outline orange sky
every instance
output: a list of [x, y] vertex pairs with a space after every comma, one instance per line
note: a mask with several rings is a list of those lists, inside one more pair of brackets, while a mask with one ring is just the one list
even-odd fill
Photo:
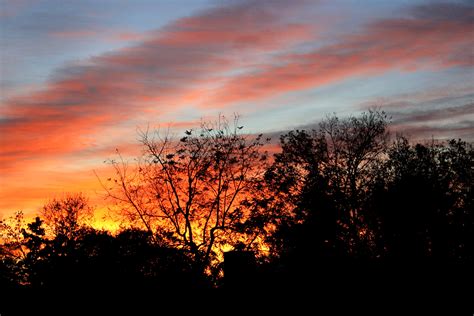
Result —
[[204, 0], [191, 1], [186, 5], [142, 1], [92, 2], [68, 2], [60, 6], [50, 1], [8, 1], [0, 15], [2, 57], [0, 62], [0, 215], [6, 216], [19, 209], [31, 215], [49, 199], [67, 192], [84, 192], [104, 214], [106, 207], [94, 170], [105, 177], [109, 171], [103, 161], [114, 156], [116, 147], [129, 158], [137, 154], [137, 128], [172, 126], [172, 131], [177, 133], [194, 126], [203, 117], [214, 117], [220, 112], [230, 116], [235, 112], [242, 114], [242, 123], [249, 133], [266, 132], [270, 133], [313, 124], [329, 113], [355, 113], [370, 106], [380, 106], [394, 118], [393, 130], [405, 132], [417, 139], [459, 137], [474, 140], [473, 6], [463, 2], [444, 3], [419, 1], [367, 1], [363, 7], [355, 1], [235, 1], [218, 3]]

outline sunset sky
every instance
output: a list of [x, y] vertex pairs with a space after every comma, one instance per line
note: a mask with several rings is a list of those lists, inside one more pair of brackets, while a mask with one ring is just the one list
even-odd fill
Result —
[[458, 137], [474, 141], [474, 6], [467, 1], [442, 2], [407, 0], [280, 1], [134, 0], [84, 0], [80, 1], [0, 0], [0, 218], [19, 210], [31, 215], [50, 198], [66, 192], [84, 192], [98, 208], [103, 207], [101, 188], [93, 170], [105, 177], [109, 172], [103, 160], [114, 156], [116, 148], [125, 153], [137, 153], [137, 128], [152, 126], [170, 127], [177, 133], [195, 125], [202, 118], [239, 113], [246, 132], [275, 132], [314, 125], [327, 114], [334, 112], [342, 116], [356, 113], [373, 106], [381, 107], [393, 117], [393, 131], [402, 131], [414, 139], [447, 138]]

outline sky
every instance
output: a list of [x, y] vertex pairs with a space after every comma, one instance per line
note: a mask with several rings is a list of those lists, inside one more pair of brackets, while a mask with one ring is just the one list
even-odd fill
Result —
[[105, 178], [110, 171], [103, 161], [114, 156], [116, 149], [131, 155], [138, 152], [137, 129], [151, 127], [169, 128], [176, 133], [195, 126], [202, 119], [238, 113], [247, 132], [275, 133], [303, 126], [312, 126], [332, 112], [342, 116], [358, 113], [372, 107], [379, 107], [392, 116], [392, 132], [402, 132], [413, 140], [459, 138], [474, 141], [474, 5], [468, 1], [440, 2], [436, 1], [328, 0], [289, 1], [129, 0], [0, 0], [0, 218], [19, 210], [32, 215], [49, 199], [68, 192], [84, 192], [96, 207], [104, 208], [103, 193], [96, 174]]

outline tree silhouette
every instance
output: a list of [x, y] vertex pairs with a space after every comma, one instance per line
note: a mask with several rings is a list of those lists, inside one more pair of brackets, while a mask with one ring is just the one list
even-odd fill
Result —
[[277, 235], [277, 248], [290, 250], [296, 247], [323, 253], [329, 256], [345, 254], [362, 255], [369, 250], [372, 236], [369, 216], [365, 211], [364, 204], [377, 178], [382, 161], [387, 148], [388, 136], [387, 129], [388, 119], [385, 113], [377, 110], [371, 110], [358, 116], [341, 119], [331, 116], [322, 121], [317, 130], [307, 131], [302, 130], [292, 131], [281, 137], [282, 153], [275, 155], [275, 162], [266, 175], [271, 185], [284, 201], [289, 201], [293, 208], [294, 218], [282, 224]]
[[43, 221], [37, 216], [34, 221], [28, 224], [27, 223], [27, 228], [22, 230], [24, 240], [23, 243], [26, 249], [26, 255], [21, 263], [24, 267], [26, 271], [26, 279], [29, 284], [35, 287], [43, 283], [43, 279], [42, 277], [44, 270], [48, 268], [48, 264], [46, 261], [47, 256], [43, 256], [46, 241], [45, 234], [45, 230], [43, 226]]
[[276, 205], [291, 210], [292, 216], [286, 216], [281, 220], [275, 233], [269, 237], [273, 258], [272, 262], [264, 267], [263, 277], [269, 270], [271, 276], [263, 280], [272, 287], [319, 286], [327, 290], [346, 288], [350, 293], [359, 290], [368, 291], [412, 284], [429, 293], [440, 290], [441, 281], [454, 288], [465, 286], [473, 280], [469, 266], [473, 260], [474, 222], [472, 208], [472, 175], [474, 156], [471, 144], [458, 140], [425, 144], [412, 144], [406, 138], [398, 137], [390, 146], [386, 127], [389, 120], [383, 112], [370, 111], [359, 116], [341, 120], [330, 116], [315, 131], [292, 131], [281, 137], [282, 152], [276, 155], [274, 163], [268, 170], [266, 177], [270, 188], [275, 192]]
[[26, 252], [22, 230], [24, 229], [25, 223], [23, 212], [19, 211], [9, 218], [0, 221], [0, 238], [1, 242], [0, 247], [0, 286], [7, 288], [14, 288], [25, 282], [25, 272], [22, 263], [26, 256]]
[[67, 194], [61, 199], [53, 199], [43, 206], [40, 212], [42, 218], [54, 237], [63, 236], [69, 239], [73, 239], [75, 234], [81, 229], [81, 226], [91, 220], [93, 216], [93, 210], [88, 204], [87, 198], [81, 194]]
[[446, 144], [433, 142], [427, 145], [417, 144], [412, 146], [405, 137], [398, 137], [390, 149], [386, 167], [385, 176], [382, 180], [384, 189], [375, 197], [381, 221], [382, 233], [381, 239], [389, 257], [402, 259], [429, 258], [444, 260], [451, 259], [472, 259], [473, 253], [472, 242], [474, 235], [472, 204], [473, 199], [472, 190], [472, 172], [474, 165], [474, 152], [471, 145], [462, 141], [452, 140]]
[[[316, 129], [291, 131], [280, 138], [281, 150], [270, 163], [262, 137], [241, 134], [237, 119], [230, 125], [222, 116], [216, 123], [202, 123], [198, 130], [187, 130], [180, 140], [147, 132], [141, 134], [144, 154], [131, 166], [123, 158], [111, 162], [117, 175], [103, 184], [109, 194], [123, 209], [130, 225], [116, 232], [95, 229], [89, 224], [93, 211], [83, 194], [69, 194], [49, 202], [41, 209], [40, 215], [27, 225], [21, 212], [0, 223], [0, 287], [15, 292], [19, 289], [37, 293], [53, 290], [70, 294], [85, 290], [102, 292], [139, 290], [150, 293], [162, 292], [186, 294], [188, 289], [207, 289], [215, 285], [242, 290], [261, 287], [285, 289], [306, 286], [332, 292], [364, 293], [370, 297], [374, 292], [401, 286], [406, 290], [411, 284], [427, 293], [439, 289], [440, 282], [447, 282], [450, 289], [464, 289], [473, 279], [471, 266], [474, 260], [474, 235], [473, 190], [474, 151], [472, 144], [459, 140], [413, 143], [399, 134], [389, 145], [387, 127], [389, 120], [384, 112], [373, 110], [343, 120], [329, 115]], [[219, 277], [225, 265], [224, 280]]]
[[193, 262], [183, 250], [160, 246], [152, 242], [150, 234], [146, 231], [135, 229], [123, 230], [115, 236], [105, 231], [98, 231], [89, 227], [84, 227], [76, 231], [72, 240], [65, 240], [65, 235], [59, 235], [49, 239], [45, 233], [44, 222], [38, 217], [23, 230], [23, 238], [22, 245], [25, 256], [13, 263], [3, 258], [0, 265], [2, 287], [14, 289], [21, 285], [33, 290], [47, 290], [62, 291], [73, 294], [84, 290], [91, 291], [111, 291], [128, 290], [132, 288], [138, 288], [144, 291], [151, 290], [167, 291], [180, 288], [208, 288], [210, 284], [204, 274], [196, 268]]
[[108, 181], [116, 184], [113, 191], [104, 184], [110, 197], [120, 202], [127, 211], [128, 218], [142, 224], [153, 236], [157, 235], [168, 244], [186, 249], [193, 256], [195, 263], [205, 269], [220, 256], [222, 247], [240, 245], [251, 248], [258, 240], [258, 230], [249, 230], [245, 223], [256, 217], [255, 210], [250, 209], [250, 198], [257, 194], [262, 185], [268, 154], [260, 149], [264, 144], [261, 134], [255, 137], [241, 135], [237, 117], [231, 125], [223, 116], [215, 123], [203, 122], [199, 130], [187, 130], [180, 140], [175, 140], [166, 135], [162, 137], [157, 133], [150, 135], [149, 131], [141, 134], [141, 139], [145, 153], [133, 170], [123, 159], [111, 162], [116, 172], [116, 178]]

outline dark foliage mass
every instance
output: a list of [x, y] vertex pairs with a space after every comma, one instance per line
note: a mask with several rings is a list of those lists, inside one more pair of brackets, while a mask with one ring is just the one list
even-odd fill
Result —
[[[112, 197], [124, 203], [124, 214], [139, 225], [116, 233], [93, 229], [88, 223], [91, 210], [82, 194], [47, 203], [40, 216], [25, 226], [21, 214], [2, 223], [3, 244], [0, 249], [0, 286], [5, 289], [73, 291], [82, 288], [129, 291], [133, 289], [163, 291], [214, 288], [310, 288], [331, 291], [357, 291], [361, 288], [374, 292], [394, 286], [421, 284], [426, 288], [439, 288], [440, 282], [448, 282], [452, 288], [460, 283], [473, 282], [470, 267], [474, 262], [474, 234], [473, 191], [474, 150], [471, 144], [462, 140], [436, 141], [414, 144], [400, 134], [391, 140], [388, 130], [389, 118], [381, 111], [369, 111], [359, 116], [342, 119], [332, 116], [323, 121], [317, 129], [292, 131], [280, 137], [281, 150], [270, 161], [261, 149], [262, 135], [250, 141], [238, 133], [242, 126], [204, 125], [200, 135], [190, 130], [176, 146], [168, 138], [161, 143], [144, 136], [144, 143], [148, 160], [142, 160], [132, 181], [126, 177], [124, 166], [116, 165], [122, 191], [108, 191]], [[233, 250], [220, 257], [219, 246], [231, 246]]]
[[474, 261], [474, 239], [473, 186], [474, 152], [471, 144], [460, 140], [441, 142], [434, 141], [424, 144], [412, 144], [402, 136], [397, 136], [393, 142], [388, 141], [386, 116], [376, 111], [364, 114], [360, 117], [341, 121], [335, 117], [328, 118], [316, 131], [293, 131], [281, 137], [282, 152], [275, 156], [275, 162], [266, 174], [278, 200], [291, 201], [294, 217], [281, 223], [275, 233], [269, 236], [272, 251], [274, 256], [266, 268], [272, 271], [270, 279], [264, 279], [266, 284], [291, 286], [312, 285], [320, 289], [357, 293], [382, 293], [388, 289], [401, 288], [404, 293], [412, 291], [418, 293], [459, 291], [473, 281], [471, 266]]
[[74, 291], [78, 289], [89, 289], [95, 291], [107, 290], [111, 289], [129, 291], [133, 289], [154, 290], [174, 289], [182, 287], [189, 288], [197, 288], [209, 286], [205, 276], [200, 274], [194, 267], [190, 259], [180, 250], [152, 243], [148, 232], [136, 229], [127, 229], [114, 236], [105, 231], [98, 231], [88, 227], [81, 227], [74, 234], [73, 238], [60, 234], [51, 239], [45, 237], [44, 223], [39, 217], [33, 222], [28, 224], [26, 229], [22, 230], [23, 240], [22, 251], [25, 255], [20, 258], [5, 256], [2, 262], [2, 270], [7, 271], [14, 268], [16, 273], [11, 272], [3, 275], [2, 285], [10, 289], [21, 286], [34, 290], [49, 290]]

